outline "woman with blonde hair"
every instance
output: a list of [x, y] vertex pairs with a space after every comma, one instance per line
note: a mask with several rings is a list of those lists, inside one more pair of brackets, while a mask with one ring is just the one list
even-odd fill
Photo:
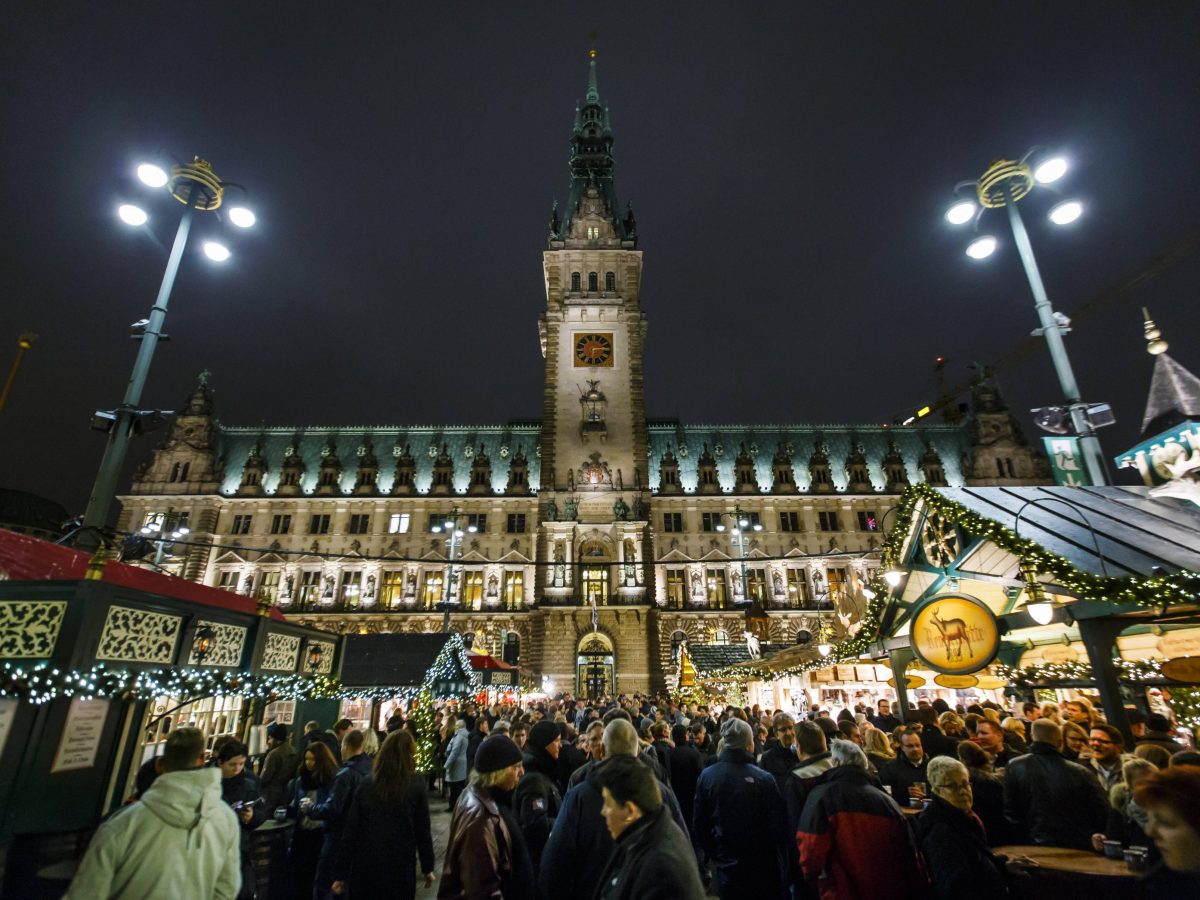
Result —
[[946, 711], [941, 714], [938, 719], [938, 725], [946, 736], [958, 741], [967, 739], [966, 728], [962, 718], [955, 711]]
[[1042, 705], [1041, 712], [1041, 718], [1048, 719], [1061, 728], [1063, 724], [1063, 720], [1061, 716], [1058, 704], [1051, 702], [1047, 702]]
[[1028, 752], [1025, 727], [1024, 723], [1016, 717], [1010, 716], [1002, 720], [1001, 727], [1004, 732], [1004, 744], [1017, 754], [1022, 754]]
[[879, 771], [887, 764], [894, 760], [896, 755], [891, 745], [888, 734], [880, 729], [869, 728], [862, 731], [863, 747], [869, 762]]

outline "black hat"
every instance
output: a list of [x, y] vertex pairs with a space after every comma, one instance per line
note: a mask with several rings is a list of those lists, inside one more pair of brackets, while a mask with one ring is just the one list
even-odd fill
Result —
[[475, 755], [474, 768], [477, 773], [484, 774], [499, 771], [524, 761], [520, 748], [506, 735], [493, 735], [481, 742]]
[[1154, 713], [1148, 716], [1146, 723], [1148, 729], [1157, 732], [1168, 732], [1172, 729], [1170, 722], [1165, 715]]
[[532, 747], [543, 749], [555, 740], [560, 738], [561, 734], [557, 724], [546, 719], [535, 724], [529, 731], [527, 742]]
[[276, 722], [267, 726], [266, 732], [266, 736], [281, 742], [286, 742], [289, 734], [287, 727], [282, 723]]

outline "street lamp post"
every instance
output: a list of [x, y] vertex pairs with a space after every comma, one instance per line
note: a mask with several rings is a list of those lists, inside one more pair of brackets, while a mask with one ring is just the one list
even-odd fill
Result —
[[[749, 589], [745, 559], [745, 533], [747, 529], [762, 532], [762, 525], [758, 522], [752, 520], [749, 514], [741, 510], [740, 506], [735, 506], [735, 512], [723, 514], [727, 517], [732, 519], [734, 524], [731, 532], [736, 538], [739, 550], [741, 581], [744, 597], [743, 603], [749, 600]], [[720, 523], [716, 526], [718, 531], [725, 531], [725, 523]]]
[[[1083, 403], [1063, 339], [1063, 334], [1069, 330], [1069, 319], [1055, 312], [1048, 298], [1025, 226], [1016, 204], [1038, 185], [1057, 181], [1067, 171], [1068, 163], [1060, 157], [1052, 157], [1041, 162], [1035, 169], [1028, 163], [1029, 153], [1022, 161], [1000, 160], [993, 163], [976, 182], [963, 182], [959, 187], [972, 186], [980, 208], [971, 200], [958, 201], [947, 211], [946, 218], [951, 224], [960, 225], [979, 220], [983, 209], [1004, 207], [1017, 249], [1034, 299], [1040, 327], [1035, 333], [1045, 338], [1067, 407], [1073, 429], [1078, 438], [1088, 476], [1093, 485], [1107, 485], [1108, 478], [1099, 441], [1089, 414], [1089, 404]], [[1050, 212], [1050, 220], [1056, 224], [1065, 225], [1076, 220], [1082, 212], [1082, 205], [1075, 200], [1057, 204]], [[998, 242], [992, 235], [982, 235], [969, 245], [966, 253], [974, 259], [985, 259], [995, 251]]]
[[[161, 563], [167, 543], [182, 539], [190, 533], [190, 529], [184, 524], [183, 517], [177, 513], [155, 513], [150, 516], [140, 530], [141, 535], [147, 536], [148, 540], [155, 545], [156, 549], [155, 559], [153, 564], [156, 570], [161, 571]], [[123, 554], [123, 561], [128, 558]]]
[[[169, 173], [151, 163], [138, 166], [138, 177], [150, 187], [163, 187], [184, 206], [157, 296], [148, 319], [138, 324], [140, 345], [121, 406], [111, 411], [98, 411], [93, 420], [93, 427], [107, 432], [107, 443], [85, 512], [83, 524], [84, 528], [101, 529], [105, 527], [130, 439], [150, 423], [161, 421], [161, 413], [138, 409], [157, 343], [163, 338], [163, 326], [172, 289], [190, 233], [195, 213], [216, 211], [222, 204], [228, 183], [219, 179], [208, 162], [196, 157], [191, 163], [174, 165]], [[137, 206], [125, 204], [118, 211], [123, 221], [132, 226], [144, 226], [149, 216]], [[254, 215], [246, 207], [233, 207], [227, 216], [233, 224], [245, 228], [254, 224]], [[203, 248], [208, 258], [219, 262], [228, 259], [229, 251], [218, 241], [206, 241]]]
[[[453, 595], [453, 585], [455, 554], [459, 541], [465, 533], [458, 527], [458, 520], [462, 515], [457, 507], [454, 507], [441, 525], [433, 525], [430, 530], [438, 534], [444, 530], [448, 532], [449, 536], [447, 541], [449, 550], [446, 583], [443, 590], [443, 618], [442, 629], [443, 633], [450, 633], [450, 625], [451, 599]], [[477, 527], [472, 524], [467, 527], [468, 532], [476, 532]]]

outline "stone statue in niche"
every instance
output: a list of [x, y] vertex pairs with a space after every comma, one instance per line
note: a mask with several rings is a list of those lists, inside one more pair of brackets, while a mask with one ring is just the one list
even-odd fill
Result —
[[648, 510], [646, 505], [641, 498], [635, 498], [633, 504], [633, 516], [635, 521], [646, 521]]
[[573, 521], [577, 520], [578, 510], [578, 497], [573, 497], [566, 500], [564, 511], [564, 519], [567, 521]]
[[559, 517], [559, 512], [558, 507], [554, 500], [550, 500], [547, 505], [546, 512], [546, 517], [547, 521], [557, 521]]
[[498, 597], [498, 589], [499, 581], [496, 575], [494, 573], [489, 576], [487, 587], [487, 597], [492, 598]]
[[612, 507], [612, 511], [615, 521], [622, 522], [627, 520], [629, 509], [627, 505], [622, 498], [618, 498]]
[[410, 571], [407, 576], [405, 590], [405, 597], [415, 597], [417, 586], [416, 574]]
[[565, 552], [562, 542], [558, 542], [555, 547], [554, 560], [555, 560], [554, 571], [554, 587], [565, 587]]
[[294, 588], [294, 577], [291, 573], [285, 576], [285, 595], [289, 597], [293, 594]]
[[734, 571], [731, 578], [732, 589], [735, 597], [742, 597], [744, 588], [740, 571]]
[[635, 584], [636, 574], [636, 555], [634, 543], [632, 539], [625, 539], [623, 546], [623, 557], [625, 580], [626, 586]]
[[784, 584], [782, 575], [779, 571], [775, 571], [772, 576], [773, 582], [773, 590], [776, 597], [784, 596]]
[[365, 598], [368, 600], [374, 600], [376, 589], [376, 577], [373, 573], [367, 576]]
[[691, 580], [693, 598], [699, 600], [703, 600], [705, 595], [703, 580], [700, 572], [693, 572]]
[[575, 486], [574, 479], [574, 470], [570, 469], [568, 471], [568, 490], [573, 491]]
[[621, 470], [617, 468], [615, 479], [615, 490], [623, 490], [623, 482]]

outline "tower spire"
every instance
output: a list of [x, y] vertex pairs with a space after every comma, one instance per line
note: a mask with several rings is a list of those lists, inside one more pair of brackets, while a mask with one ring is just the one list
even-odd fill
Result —
[[597, 51], [594, 44], [594, 31], [593, 34], [593, 45], [589, 52], [589, 67], [588, 86], [586, 96], [586, 102], [589, 104], [599, 104], [600, 101], [598, 89], [597, 74]]

